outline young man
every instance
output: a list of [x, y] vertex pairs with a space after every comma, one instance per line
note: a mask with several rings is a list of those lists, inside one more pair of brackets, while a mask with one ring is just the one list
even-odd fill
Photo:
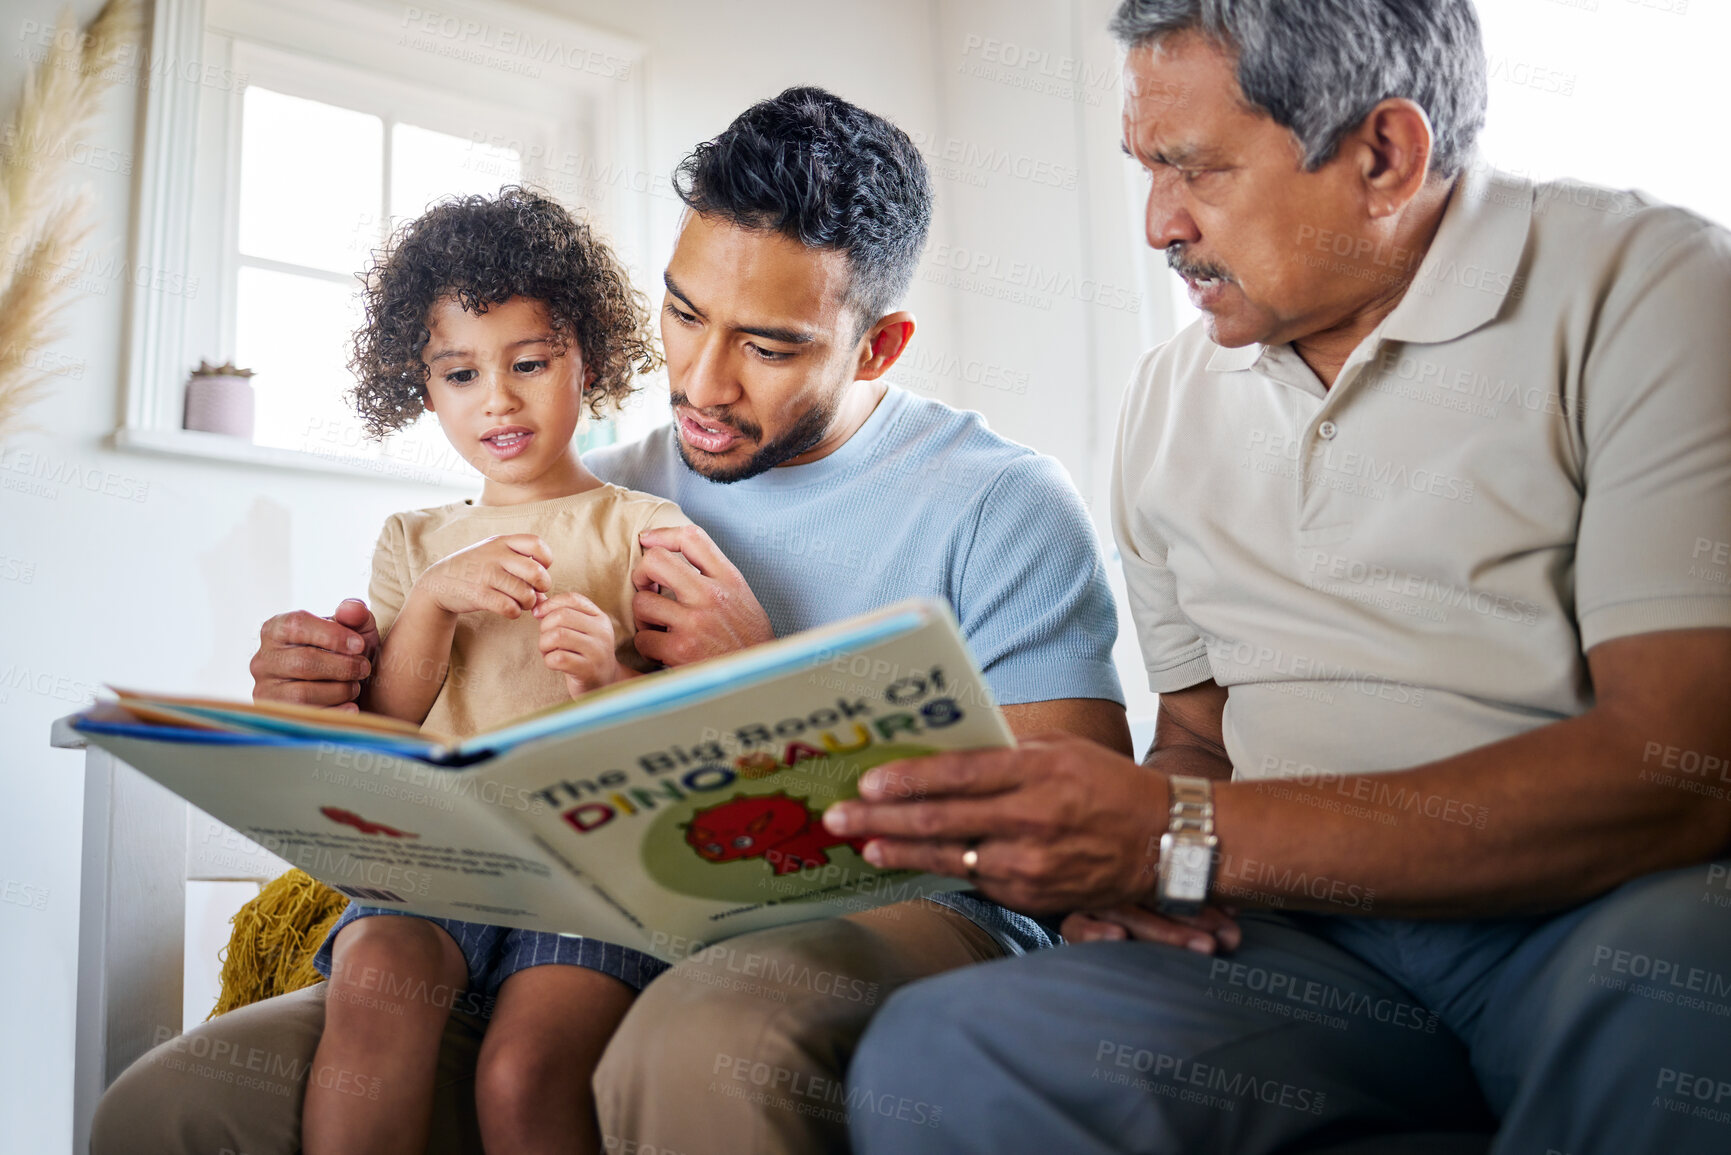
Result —
[[[914, 334], [914, 317], [899, 308], [929, 231], [930, 194], [925, 166], [907, 135], [884, 120], [818, 89], [798, 88], [755, 106], [681, 164], [676, 185], [689, 208], [666, 272], [662, 322], [675, 422], [639, 443], [592, 453], [586, 463], [599, 478], [675, 500], [700, 527], [647, 533], [635, 604], [638, 652], [676, 666], [921, 594], [947, 599], [1013, 730], [1024, 736], [1058, 729], [1128, 753], [1128, 732], [1111, 655], [1116, 619], [1090, 522], [1059, 464], [990, 433], [979, 418], [903, 392], [883, 380]], [[922, 975], [1050, 945], [1049, 931], [1027, 918], [965, 894], [731, 939], [676, 967], [641, 995], [606, 1054], [595, 1087], [607, 1149], [706, 1153], [813, 1151], [845, 1144], [842, 1071], [858, 1037], [889, 991]], [[295, 1151], [300, 1097], [233, 1088], [173, 1071], [166, 1052], [145, 1056], [118, 1080], [99, 1108], [92, 1150]], [[365, 605], [346, 601], [331, 620], [294, 612], [266, 622], [253, 664], [255, 696], [335, 705], [353, 700], [378, 644]], [[165, 1047], [214, 1046], [310, 1057], [323, 1016], [320, 988], [237, 1011]], [[454, 1018], [445, 1043], [434, 1143], [460, 1140], [475, 1026]], [[760, 1070], [797, 1094], [751, 1095]]]

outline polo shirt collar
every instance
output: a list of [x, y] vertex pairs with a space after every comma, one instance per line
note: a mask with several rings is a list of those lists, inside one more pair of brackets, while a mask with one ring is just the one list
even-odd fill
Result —
[[1533, 187], [1529, 180], [1497, 170], [1474, 160], [1457, 181], [1443, 219], [1411, 286], [1381, 327], [1383, 339], [1419, 343], [1439, 343], [1457, 339], [1496, 319], [1512, 291], [1519, 297], [1517, 273], [1523, 258], [1532, 221]]
[[1216, 347], [1206, 366], [1209, 371], [1234, 372], [1250, 369], [1259, 361], [1266, 347], [1255, 342], [1236, 348]]
[[1329, 392], [1314, 372], [1290, 345], [1269, 346], [1253, 343], [1236, 349], [1217, 347], [1206, 366], [1209, 371], [1230, 372], [1255, 369], [1259, 375], [1273, 382], [1294, 388], [1323, 400]]
[[[1457, 339], [1495, 319], [1516, 283], [1516, 274], [1524, 254], [1532, 218], [1533, 189], [1532, 182], [1473, 161], [1457, 181], [1438, 231], [1409, 290], [1379, 328], [1380, 339], [1419, 343], [1439, 343]], [[1262, 358], [1267, 347], [1255, 342], [1238, 348], [1216, 347], [1206, 366], [1209, 371], [1230, 372], [1252, 369]]]

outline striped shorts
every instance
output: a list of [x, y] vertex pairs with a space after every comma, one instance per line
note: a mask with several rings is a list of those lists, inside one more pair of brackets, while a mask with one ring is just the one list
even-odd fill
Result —
[[582, 967], [608, 975], [639, 991], [670, 965], [644, 952], [595, 939], [418, 915], [351, 902], [324, 940], [314, 958], [314, 967], [328, 978], [331, 972], [334, 940], [339, 930], [361, 918], [379, 915], [421, 917], [449, 932], [463, 953], [469, 971], [468, 990], [472, 1010], [481, 1015], [489, 1014], [502, 982], [515, 972], [541, 965], [565, 965]]

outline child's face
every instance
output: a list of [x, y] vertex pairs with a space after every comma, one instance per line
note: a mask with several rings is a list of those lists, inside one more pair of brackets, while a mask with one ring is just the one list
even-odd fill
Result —
[[506, 504], [568, 495], [581, 474], [573, 439], [580, 422], [582, 393], [589, 378], [580, 349], [573, 341], [560, 353], [543, 302], [517, 296], [478, 315], [464, 310], [454, 297], [444, 297], [429, 310], [427, 321], [430, 337], [421, 357], [429, 369], [425, 406], [434, 413], [452, 446], [487, 478], [482, 500], [488, 504]]

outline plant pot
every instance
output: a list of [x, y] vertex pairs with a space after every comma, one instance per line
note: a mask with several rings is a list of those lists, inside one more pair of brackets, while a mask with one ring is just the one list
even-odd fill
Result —
[[195, 375], [189, 380], [186, 390], [183, 426], [189, 430], [197, 430], [240, 437], [250, 441], [253, 437], [255, 401], [252, 387], [247, 377], [232, 375]]

